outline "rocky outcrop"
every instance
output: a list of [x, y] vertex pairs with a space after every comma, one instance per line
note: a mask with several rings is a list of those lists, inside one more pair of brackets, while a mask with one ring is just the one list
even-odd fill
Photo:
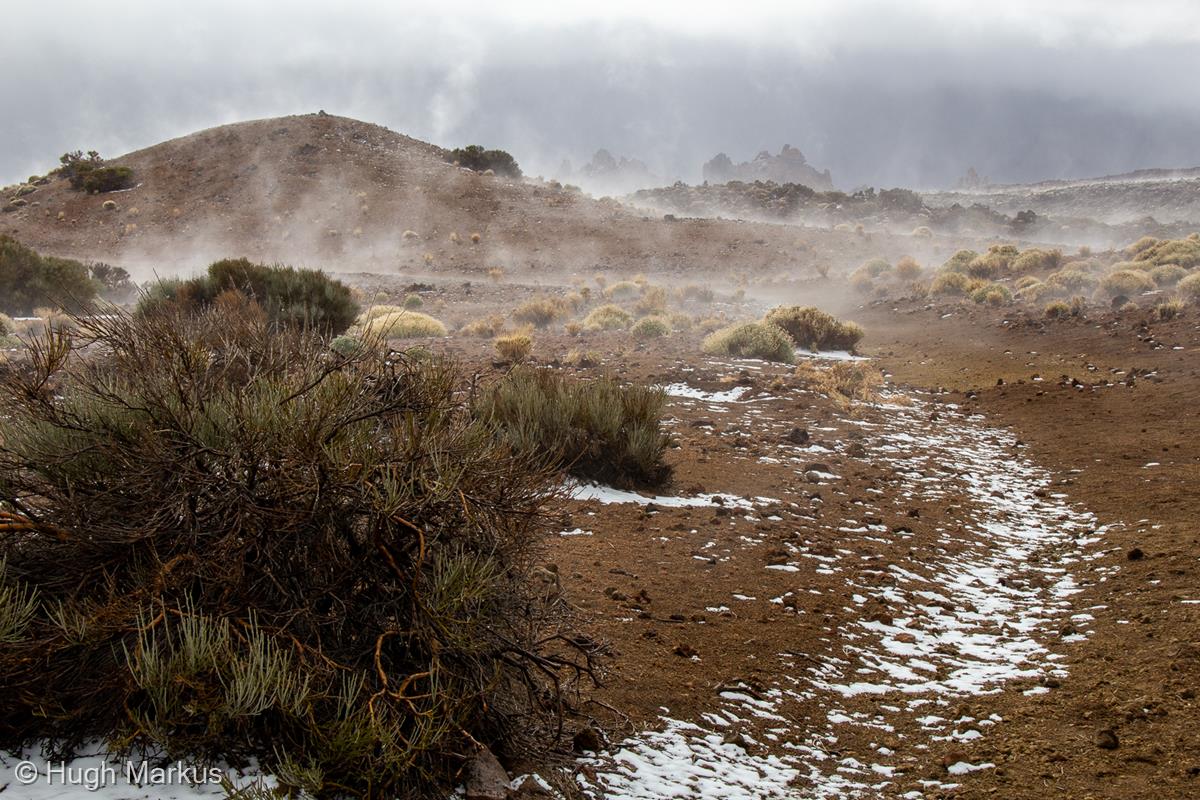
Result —
[[768, 181], [781, 184], [800, 184], [819, 191], [832, 190], [833, 184], [829, 170], [819, 171], [808, 163], [801, 150], [785, 144], [777, 156], [763, 150], [751, 161], [735, 164], [725, 153], [720, 153], [703, 166], [703, 177], [706, 182], [713, 183]]

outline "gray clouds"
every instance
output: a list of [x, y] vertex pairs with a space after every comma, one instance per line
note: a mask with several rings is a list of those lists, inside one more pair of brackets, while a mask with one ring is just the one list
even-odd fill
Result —
[[943, 186], [971, 167], [1002, 182], [1091, 175], [1144, 167], [1200, 165], [1200, 89], [1190, 77], [1200, 73], [1200, 8], [1188, 2], [1061, 2], [1046, 10], [1033, 2], [869, 2], [745, 3], [715, 11], [699, 4], [615, 2], [581, 12], [561, 3], [517, 2], [500, 11], [468, 4], [265, 2], [145, 2], [59, 3], [8, 9], [0, 38], [9, 66], [0, 79], [7, 121], [0, 131], [0, 180], [17, 179], [52, 166], [58, 153], [79, 147], [114, 154], [227, 121], [327, 109], [449, 146], [477, 142], [510, 149], [530, 172], [552, 173], [564, 157], [580, 163], [599, 147], [644, 160], [660, 175], [696, 180], [702, 162], [721, 150], [740, 160], [790, 142], [819, 167], [829, 167], [838, 185]]

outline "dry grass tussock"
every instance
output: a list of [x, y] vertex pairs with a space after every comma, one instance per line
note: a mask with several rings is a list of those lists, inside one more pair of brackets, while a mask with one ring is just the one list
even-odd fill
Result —
[[780, 328], [775, 325], [762, 322], [735, 323], [716, 331], [707, 336], [702, 345], [703, 351], [708, 354], [741, 358], [751, 358], [788, 363], [796, 359], [792, 339]]
[[363, 329], [368, 336], [376, 336], [388, 339], [420, 338], [429, 337], [443, 337], [447, 335], [447, 330], [444, 324], [430, 315], [415, 311], [403, 309], [377, 316], [365, 322]]
[[805, 382], [808, 388], [826, 395], [840, 405], [849, 406], [858, 402], [877, 402], [885, 382], [882, 372], [876, 367], [868, 363], [860, 361], [842, 361], [826, 365], [802, 361], [797, 367], [794, 374]]
[[494, 340], [493, 345], [498, 357], [506, 363], [521, 363], [528, 359], [532, 351], [533, 345], [533, 338], [528, 333], [515, 333], [499, 337]]
[[813, 351], [826, 350], [843, 350], [852, 351], [864, 335], [863, 329], [857, 323], [840, 321], [831, 315], [814, 307], [788, 306], [779, 306], [768, 312], [763, 321], [782, 329], [796, 345]]

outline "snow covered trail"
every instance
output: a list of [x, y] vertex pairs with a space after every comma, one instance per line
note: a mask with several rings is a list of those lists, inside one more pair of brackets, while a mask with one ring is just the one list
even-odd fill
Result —
[[[770, 686], [724, 691], [712, 713], [690, 724], [671, 719], [665, 709], [661, 728], [626, 739], [611, 756], [587, 760], [597, 778], [585, 788], [606, 797], [645, 800], [678, 797], [767, 799], [771, 798], [922, 797], [925, 791], [949, 788], [957, 776], [993, 765], [964, 761], [949, 765], [943, 780], [899, 780], [933, 741], [969, 742], [986, 734], [1001, 718], [960, 716], [951, 711], [963, 698], [1004, 691], [1006, 682], [1022, 678], [1028, 694], [1047, 692], [1066, 673], [1060, 665], [1066, 645], [1084, 638], [1090, 615], [1072, 606], [1080, 566], [1099, 555], [1094, 546], [1104, 533], [1094, 516], [1052, 489], [1052, 475], [1021, 455], [1014, 436], [950, 405], [911, 395], [868, 420], [848, 420], [874, 442], [870, 460], [889, 465], [897, 481], [887, 496], [863, 501], [860, 517], [838, 528], [839, 537], [877, 542], [893, 556], [867, 563], [859, 550], [840, 548], [822, 559], [822, 574], [844, 576], [845, 620], [832, 633], [823, 651], [793, 660], [794, 670]], [[945, 511], [936, 526], [917, 537], [909, 526], [881, 524], [884, 509], [894, 512], [907, 506], [938, 505]], [[821, 709], [818, 717], [788, 718], [798, 702]], [[760, 741], [744, 735], [739, 723], [755, 721]]]

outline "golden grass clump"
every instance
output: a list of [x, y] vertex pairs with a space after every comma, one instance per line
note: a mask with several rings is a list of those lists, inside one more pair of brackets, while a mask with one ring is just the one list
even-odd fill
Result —
[[495, 338], [493, 342], [494, 349], [501, 360], [509, 364], [521, 363], [528, 359], [533, 347], [533, 338], [527, 333], [515, 333]]
[[629, 299], [638, 295], [641, 291], [641, 286], [637, 283], [633, 281], [620, 281], [604, 289], [605, 297], [611, 300]]
[[1153, 310], [1155, 317], [1158, 321], [1168, 321], [1177, 318], [1183, 314], [1186, 306], [1182, 300], [1176, 299], [1165, 300], [1156, 305]]
[[936, 296], [953, 296], [962, 297], [967, 295], [975, 282], [964, 273], [955, 271], [945, 271], [937, 275], [933, 280], [929, 288], [930, 293]]
[[381, 315], [367, 321], [363, 329], [367, 335], [378, 336], [388, 339], [443, 337], [447, 335], [447, 331], [443, 323], [431, 316], [420, 312], [403, 309], [399, 311]]
[[533, 325], [539, 328], [547, 327], [554, 322], [568, 316], [570, 312], [567, 304], [562, 298], [546, 295], [539, 295], [517, 307], [512, 314], [513, 319], [519, 322]]
[[778, 326], [762, 322], [751, 322], [734, 324], [716, 331], [706, 337], [702, 345], [703, 351], [711, 355], [727, 356], [741, 358], [752, 358], [779, 362], [790, 363], [794, 361], [795, 355], [791, 338]]
[[896, 277], [903, 281], [910, 282], [918, 279], [922, 273], [922, 267], [912, 256], [902, 256], [896, 263], [894, 268]]
[[648, 286], [643, 287], [642, 294], [634, 305], [634, 312], [642, 316], [652, 315], [659, 315], [665, 313], [667, 305], [667, 293], [665, 288], [658, 286]]
[[629, 328], [633, 321], [632, 315], [617, 305], [608, 304], [599, 307], [590, 312], [584, 320], [583, 325], [586, 330], [597, 331], [624, 330]]
[[877, 402], [884, 383], [883, 373], [878, 368], [866, 362], [846, 361], [837, 362], [827, 365], [821, 365], [802, 360], [795, 370], [796, 377], [801, 378], [810, 389], [825, 394], [841, 406], [848, 406], [858, 402]]
[[492, 314], [492, 315], [474, 320], [465, 324], [457, 330], [458, 335], [480, 338], [489, 338], [498, 336], [503, 332], [505, 325], [505, 318], [500, 314]]
[[1200, 273], [1193, 273], [1183, 278], [1177, 285], [1177, 290], [1182, 298], [1186, 301], [1192, 303], [1196, 303], [1200, 302]]
[[494, 282], [499, 282], [503, 279], [505, 272], [503, 268], [499, 267], [493, 267], [488, 269], [487, 274], [490, 280]]

